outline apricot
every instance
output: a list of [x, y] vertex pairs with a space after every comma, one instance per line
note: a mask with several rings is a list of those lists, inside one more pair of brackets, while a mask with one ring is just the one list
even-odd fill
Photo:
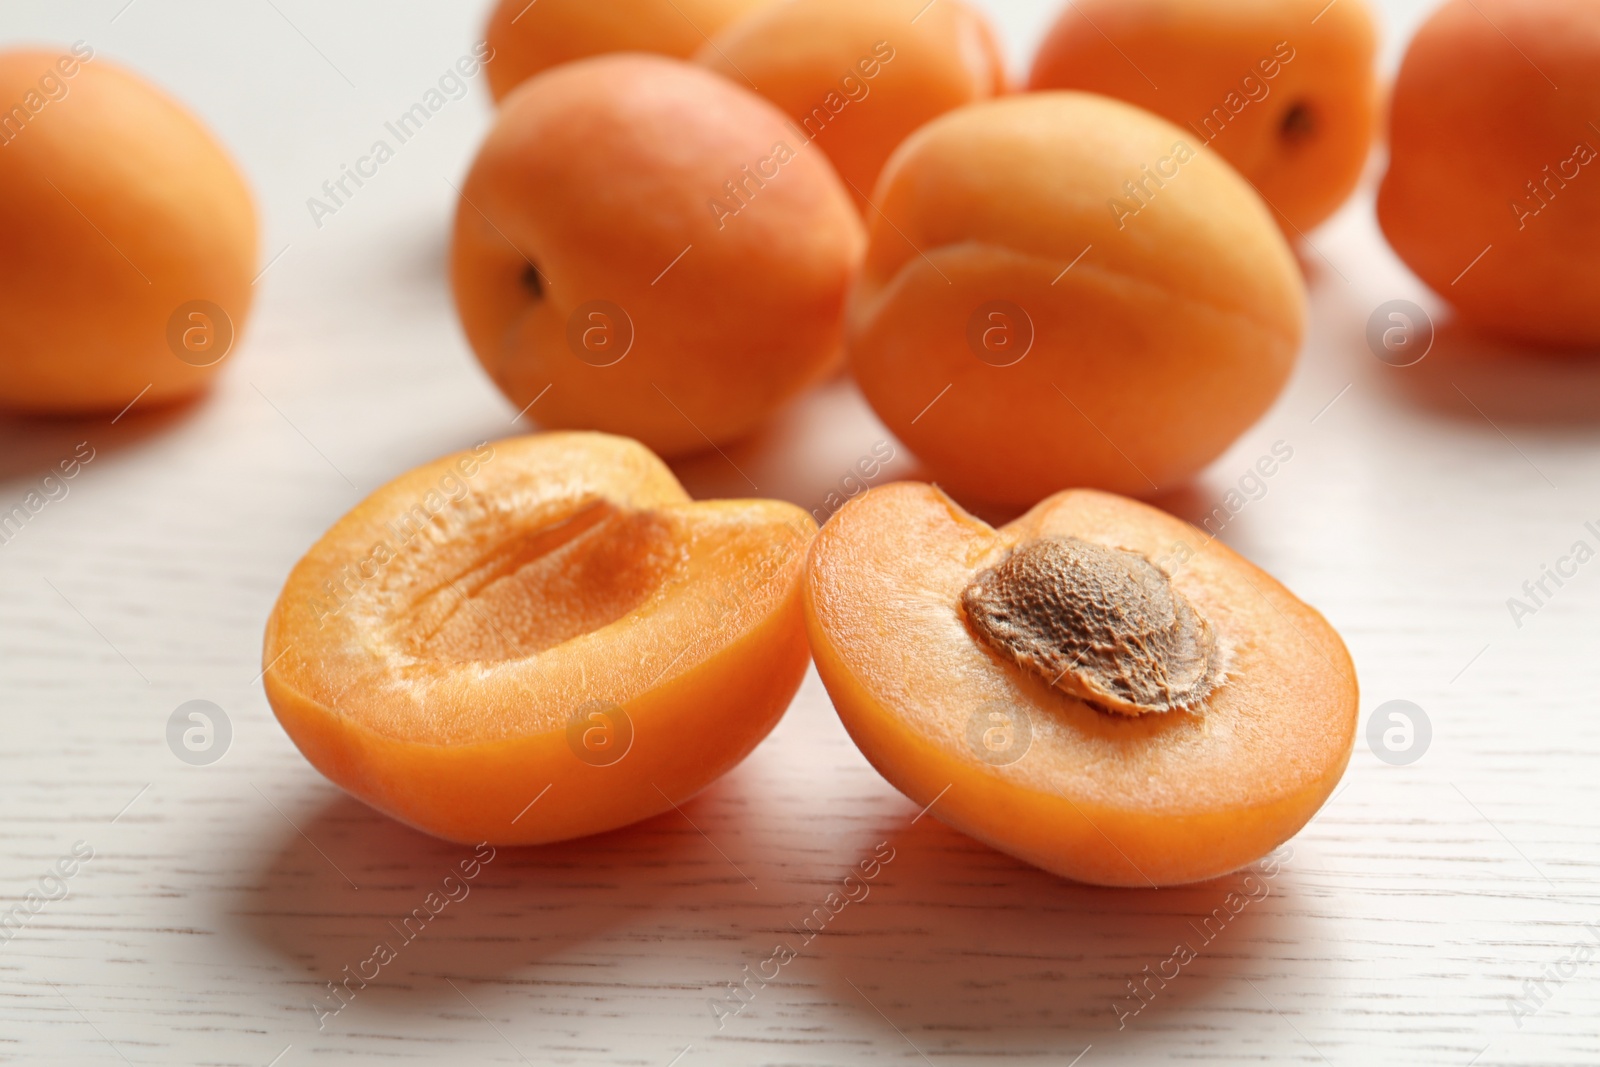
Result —
[[0, 408], [44, 414], [119, 412], [139, 397], [145, 405], [187, 398], [207, 388], [244, 325], [251, 303], [258, 240], [254, 206], [244, 180], [221, 146], [186, 109], [145, 80], [102, 59], [81, 41], [67, 50], [0, 52]]
[[1082, 93], [1037, 93], [980, 102], [933, 120], [897, 150], [879, 184], [866, 264], [851, 303], [848, 351], [856, 378], [876, 413], [952, 492], [986, 501], [1024, 506], [1073, 485], [1144, 495], [1182, 483], [1211, 461], [1268, 408], [1290, 373], [1304, 331], [1305, 289], [1291, 251], [1258, 195], [1218, 156], [1193, 150], [1190, 136], [1151, 114], [1118, 101]]
[[1352, 754], [1359, 697], [1353, 665], [1338, 635], [1321, 616], [1256, 567], [1194, 527], [1146, 505], [1089, 489], [1058, 493], [1000, 530], [974, 518], [934, 487], [896, 482], [848, 502], [822, 529], [809, 554], [804, 606], [815, 663], [848, 733], [885, 779], [939, 819], [1000, 850], [1062, 876], [1102, 885], [1165, 886], [1216, 877], [1257, 859], [1296, 833], [1328, 798]]
[[692, 501], [662, 462], [637, 442], [598, 434], [554, 432], [486, 444], [417, 468], [376, 491], [330, 529], [293, 569], [267, 624], [263, 655], [267, 698], [284, 728], [313, 766], [356, 798], [425, 832], [462, 843], [536, 844], [609, 830], [670, 809], [735, 766], [777, 724], [809, 664], [800, 597], [804, 560], [816, 523], [797, 506], [766, 500]]
[[740, 16], [757, 8], [767, 0], [532, 0], [502, 0], [493, 10], [484, 36], [493, 60], [487, 68], [491, 93], [498, 102], [525, 80], [551, 67], [600, 54], [615, 52], [653, 52], [687, 60], [707, 39]]
[[635, 437], [662, 454], [675, 455], [719, 445], [752, 431], [784, 402], [840, 363], [843, 308], [866, 242], [861, 220], [827, 159], [801, 145], [773, 105], [700, 67], [661, 57], [625, 54], [578, 61], [537, 76], [507, 99], [464, 184], [455, 226], [451, 276], [461, 321], [478, 358], [512, 402], [545, 427], [604, 430]]
[[1420, 28], [1405, 54], [1392, 92], [1390, 165], [1378, 192], [1378, 219], [1389, 243], [1410, 268], [1449, 302], [1468, 325], [1505, 338], [1557, 347], [1600, 347], [1600, 108], [1600, 7], [1583, 0], [1445, 2]]
[[1029, 89], [1076, 89], [1106, 94], [1143, 107], [1179, 125], [1194, 148], [1210, 145], [1249, 180], [1273, 208], [1280, 224], [1291, 234], [1310, 231], [1346, 201], [1360, 179], [1376, 131], [1379, 91], [1375, 69], [1376, 31], [1373, 13], [1363, 0], [1327, 4], [1326, 0], [1074, 0], [1063, 12], [1036, 55], [1029, 81]]
[[896, 147], [914, 130], [942, 113], [1006, 90], [1004, 60], [986, 17], [959, 0], [948, 0], [931, 6], [924, 0], [791, 0], [767, 5], [728, 26], [698, 50], [696, 60], [775, 103], [793, 122], [801, 140], [814, 141], [830, 159], [864, 211], [885, 162]]

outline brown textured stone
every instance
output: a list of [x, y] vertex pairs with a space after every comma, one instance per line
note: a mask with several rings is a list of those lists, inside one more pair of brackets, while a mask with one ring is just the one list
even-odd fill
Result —
[[1222, 682], [1216, 634], [1161, 570], [1142, 555], [1069, 537], [1037, 539], [1015, 548], [1003, 561], [977, 575], [962, 593], [961, 604], [969, 627], [982, 643], [1066, 692], [1109, 712], [1136, 715], [1197, 707]]

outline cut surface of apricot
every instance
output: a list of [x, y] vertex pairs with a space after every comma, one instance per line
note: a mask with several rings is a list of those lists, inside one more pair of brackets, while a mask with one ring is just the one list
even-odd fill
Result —
[[692, 501], [660, 460], [637, 442], [598, 434], [553, 433], [487, 444], [418, 468], [378, 490], [335, 525], [293, 569], [267, 627], [264, 652], [266, 693], [282, 725], [308, 759], [330, 779], [370, 805], [427, 832], [464, 843], [535, 844], [604, 831], [668, 810], [736, 765], [777, 724], [809, 663], [799, 594], [803, 561], [815, 524], [802, 510], [783, 502], [755, 500]]
[[888, 781], [946, 823], [1020, 859], [1069, 878], [1103, 885], [1158, 886], [1205, 880], [1249, 864], [1295, 834], [1329, 797], [1352, 752], [1358, 714], [1354, 667], [1340, 638], [1324, 619], [1264, 572], [1194, 527], [1144, 504], [1092, 490], [1063, 491], [999, 530], [973, 517], [932, 486], [900, 483], [871, 490], [831, 518], [811, 547], [805, 594], [807, 623], [817, 668], [854, 742]]

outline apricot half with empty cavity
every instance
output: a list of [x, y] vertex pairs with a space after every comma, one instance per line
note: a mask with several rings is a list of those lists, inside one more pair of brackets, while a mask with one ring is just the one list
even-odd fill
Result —
[[809, 663], [799, 594], [804, 556], [816, 524], [801, 509], [760, 499], [693, 502], [660, 460], [636, 442], [596, 434], [556, 433], [497, 442], [420, 467], [381, 488], [337, 523], [295, 567], [268, 622], [264, 650], [266, 695], [284, 728], [314, 766], [357, 798], [424, 831], [455, 841], [536, 844], [608, 830], [670, 809], [736, 765], [777, 724]]
[[1003, 851], [1060, 875], [1095, 884], [1138, 886], [1186, 883], [1224, 874], [1264, 855], [1299, 830], [1330, 795], [1352, 752], [1358, 714], [1354, 667], [1340, 638], [1324, 619], [1265, 573], [1194, 527], [1144, 504], [1083, 489], [1055, 495], [1003, 529], [990, 528], [929, 485], [901, 483], [871, 490], [830, 519], [811, 547], [805, 597], [815, 663], [844, 724], [863, 753], [892, 784], [941, 820]]

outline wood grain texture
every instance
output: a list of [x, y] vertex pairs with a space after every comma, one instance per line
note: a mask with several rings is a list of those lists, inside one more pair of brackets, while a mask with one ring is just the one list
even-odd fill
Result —
[[[1327, 615], [1348, 641], [1362, 676], [1364, 718], [1388, 699], [1414, 700], [1431, 718], [1432, 746], [1411, 766], [1388, 766], [1361, 742], [1344, 784], [1253, 901], [1220, 923], [1214, 916], [1245, 876], [1173, 891], [1107, 891], [1057, 881], [948, 830], [883, 783], [846, 738], [813, 674], [777, 732], [740, 768], [679, 811], [613, 834], [537, 850], [504, 850], [411, 941], [395, 928], [470, 850], [423, 838], [344, 797], [303, 762], [271, 717], [259, 685], [261, 628], [285, 573], [306, 547], [359, 497], [403, 469], [477, 440], [523, 431], [463, 348], [441, 268], [454, 190], [488, 117], [482, 85], [443, 114], [319, 229], [304, 203], [476, 39], [481, 10], [392, 13], [374, 3], [237, 5], [119, 1], [78, 7], [14, 2], [0, 18], [0, 39], [91, 42], [190, 99], [251, 172], [266, 224], [259, 307], [216, 395], [188, 409], [79, 423], [0, 422], [0, 506], [9, 507], [85, 440], [96, 458], [0, 552], [0, 911], [20, 901], [79, 840], [95, 854], [0, 952], [0, 1062], [51, 1064], [479, 1063], [709, 1065], [1245, 1063], [1559, 1065], [1600, 1060], [1600, 752], [1597, 564], [1585, 566], [1519, 627], [1505, 604], [1600, 519], [1600, 369], [1580, 359], [1491, 358], [1448, 330], [1418, 367], [1398, 371], [1373, 359], [1362, 337], [1372, 309], [1394, 297], [1435, 305], [1381, 245], [1365, 192], [1303, 252], [1314, 295], [1312, 338], [1290, 390], [1265, 421], [1168, 508], [1202, 518], [1277, 440], [1295, 452], [1221, 535]], [[814, 508], [885, 434], [847, 385], [834, 383], [747, 446], [680, 467], [697, 495], [771, 493]], [[167, 718], [192, 698], [224, 707], [234, 738], [220, 763], [188, 767], [167, 748]], [[335, 1015], [329, 990], [383, 941], [396, 956]], [[993, 5], [1021, 56], [1051, 10], [1019, 1]], [[735, 1015], [725, 997], [783, 943], [798, 951]], [[889, 853], [862, 900], [814, 918], [862, 861]], [[1196, 957], [1134, 997], [1129, 984], [1165, 972], [1182, 944]], [[1422, 5], [1391, 5], [1391, 39]], [[1532, 990], [1544, 1004], [1524, 1018], [1512, 1006]], [[916, 473], [901, 449], [887, 476]]]

